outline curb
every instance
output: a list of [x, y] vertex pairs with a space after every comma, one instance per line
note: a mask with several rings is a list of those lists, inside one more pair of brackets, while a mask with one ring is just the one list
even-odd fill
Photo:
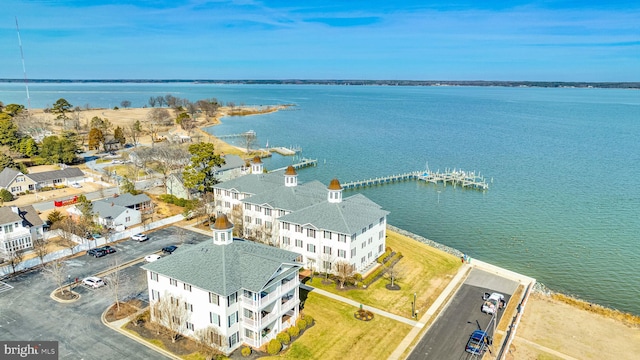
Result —
[[[106, 321], [106, 314], [110, 308], [113, 304], [105, 309], [101, 315], [101, 321], [104, 325], [121, 334], [155, 351], [160, 354], [165, 356], [170, 359], [181, 360], [182, 358], [175, 355], [164, 349], [163, 349], [144, 340], [139, 337], [132, 334], [127, 331], [122, 329], [121, 326], [129, 322], [127, 318], [111, 322]], [[113, 323], [118, 323], [122, 322], [119, 327]], [[146, 307], [145, 309], [139, 311], [139, 312], [146, 311]]]
[[54, 301], [65, 304], [72, 303], [78, 301], [81, 297], [81, 295], [70, 290], [71, 293], [76, 295], [78, 297], [77, 298], [69, 300], [65, 300], [57, 298], [55, 295], [55, 294], [58, 289], [56, 287], [50, 294], [50, 299], [51, 297]]

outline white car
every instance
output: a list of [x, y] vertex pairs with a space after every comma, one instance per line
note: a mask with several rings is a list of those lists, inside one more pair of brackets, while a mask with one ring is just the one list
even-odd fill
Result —
[[131, 239], [135, 241], [142, 242], [148, 240], [148, 236], [147, 235], [142, 233], [139, 233], [132, 236]]
[[152, 255], [148, 255], [144, 258], [146, 262], [153, 262], [161, 258], [161, 256], [154, 254], [150, 254]]
[[72, 187], [75, 188], [82, 188], [82, 184], [81, 186], [80, 184], [76, 182], [77, 183], [73, 183], [69, 185]]
[[88, 277], [84, 279], [83, 278], [82, 283], [85, 285], [92, 288], [99, 288], [105, 286], [106, 284], [103, 279], [102, 279], [98, 277]]
[[481, 311], [487, 314], [493, 315], [497, 310], [503, 309], [506, 304], [504, 297], [504, 295], [497, 293], [485, 293], [483, 297], [484, 303], [483, 303]]

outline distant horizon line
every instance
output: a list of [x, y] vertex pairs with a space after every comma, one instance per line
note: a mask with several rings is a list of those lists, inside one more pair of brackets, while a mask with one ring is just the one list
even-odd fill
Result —
[[[555, 87], [601, 87], [608, 88], [640, 88], [640, 82], [592, 81], [543, 81], [521, 80], [406, 80], [396, 79], [387, 80], [383, 79], [377, 80], [349, 79], [26, 79], [26, 83], [191, 83], [214, 84], [261, 84], [338, 85], [374, 85], [397, 86], [508, 86]], [[0, 79], [0, 83], [25, 83], [25, 79]]]

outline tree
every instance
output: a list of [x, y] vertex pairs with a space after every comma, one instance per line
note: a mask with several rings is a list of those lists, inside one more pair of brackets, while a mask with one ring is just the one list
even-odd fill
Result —
[[52, 225], [52, 229], [59, 229], [60, 231], [59, 233], [61, 238], [63, 239], [63, 245], [70, 249], [72, 256], [74, 253], [74, 249], [77, 244], [74, 240], [75, 233], [77, 230], [77, 223], [71, 218], [67, 217]]
[[189, 162], [190, 156], [189, 152], [185, 150], [183, 146], [165, 143], [158, 145], [151, 154], [153, 159], [157, 162], [157, 170], [163, 174], [163, 185], [166, 187], [167, 178], [170, 173], [184, 168]]
[[341, 261], [336, 262], [336, 276], [338, 277], [340, 284], [340, 288], [344, 288], [345, 283], [351, 281], [355, 273], [355, 267], [349, 263], [345, 261], [341, 260]]
[[148, 101], [148, 103], [152, 108], [156, 106], [157, 101], [155, 97], [150, 97]]
[[213, 326], [208, 326], [204, 328], [200, 328], [194, 332], [193, 337], [198, 346], [200, 353], [204, 355], [207, 360], [211, 360], [217, 357], [216, 356], [221, 354], [221, 349], [225, 346], [226, 342], [226, 338], [220, 334], [219, 330]]
[[230, 215], [231, 215], [229, 220], [234, 224], [233, 231], [233, 235], [237, 237], [244, 237], [244, 221], [243, 208], [242, 204], [238, 204], [233, 206], [232, 210]]
[[51, 108], [51, 112], [58, 115], [56, 119], [62, 121], [64, 126], [62, 127], [66, 128], [66, 121], [70, 118], [65, 114], [70, 111], [73, 107], [66, 99], [62, 98], [60, 98], [54, 104], [52, 110]]
[[19, 131], [18, 133], [18, 128], [9, 116], [8, 119], [0, 119], [0, 145], [4, 145], [8, 146], [13, 147], [19, 142], [20, 138]]
[[13, 194], [8, 190], [3, 188], [4, 189], [0, 189], [0, 199], [3, 203], [5, 202], [9, 202], [14, 200]]
[[82, 213], [81, 217], [92, 222], [94, 214], [93, 211], [93, 205], [90, 200], [88, 200], [84, 194], [82, 194], [78, 196], [77, 201], [75, 207]]
[[33, 138], [29, 137], [23, 137], [19, 142], [16, 147], [17, 151], [29, 158], [33, 157], [37, 155], [39, 150], [37, 144]]
[[190, 304], [186, 303], [181, 297], [175, 297], [171, 294], [165, 291], [161, 297], [151, 304], [152, 319], [164, 327], [168, 330], [173, 343], [186, 331], [186, 324], [190, 319], [191, 312], [190, 308]]
[[14, 104], [9, 104], [3, 107], [2, 111], [12, 117], [14, 117], [21, 113], [25, 109], [24, 105]]
[[44, 259], [47, 254], [48, 254], [48, 250], [46, 241], [42, 238], [35, 238], [33, 241], [33, 250], [40, 260], [42, 265], [44, 266]]
[[176, 120], [176, 124], [180, 125], [182, 129], [187, 130], [191, 130], [195, 125], [190, 116], [186, 112], [182, 112], [177, 116]]
[[335, 258], [332, 254], [323, 252], [319, 257], [321, 264], [320, 264], [325, 273], [325, 280], [328, 280], [329, 273], [332, 271], [333, 263], [335, 262]]
[[393, 263], [386, 262], [382, 264], [384, 277], [388, 279], [391, 283], [391, 288], [396, 288], [397, 286], [395, 283], [396, 281], [401, 279], [404, 274], [404, 269], [400, 266], [398, 266], [398, 260]]
[[134, 145], [136, 148], [140, 137], [141, 132], [142, 134], [142, 129], [141, 124], [139, 120], [135, 120], [137, 121], [135, 122], [129, 126], [128, 131], [129, 129], [129, 134]]
[[214, 144], [210, 143], [198, 143], [189, 145], [189, 153], [191, 153], [191, 163], [185, 169], [183, 173], [184, 182], [186, 187], [200, 190], [206, 192], [212, 192], [214, 185], [218, 183], [215, 176], [216, 168], [226, 163], [225, 160], [218, 155], [214, 154]]
[[76, 153], [77, 147], [75, 138], [71, 139], [69, 134], [60, 138], [57, 136], [48, 136], [43, 139], [40, 149], [40, 163], [47, 164], [55, 164], [60, 163], [71, 164], [76, 158]]
[[122, 147], [126, 142], [126, 139], [124, 134], [124, 130], [119, 126], [114, 130], [114, 139], [118, 141]]
[[241, 134], [241, 139], [242, 143], [246, 149], [247, 152], [250, 152], [251, 149], [255, 144], [257, 140], [256, 133], [252, 131], [248, 131], [246, 132]]
[[120, 189], [122, 193], [129, 193], [135, 195], [139, 193], [135, 188], [135, 184], [131, 181], [130, 181], [128, 177], [125, 176], [120, 184]]
[[105, 276], [105, 282], [113, 297], [116, 305], [116, 311], [119, 312], [120, 310], [120, 300], [119, 294], [121, 285], [123, 280], [124, 280], [120, 273], [120, 266], [117, 256], [114, 261], [111, 273]]
[[58, 259], [52, 261], [44, 268], [48, 271], [49, 275], [54, 281], [58, 288], [61, 293], [64, 293], [63, 285], [66, 277], [66, 267], [64, 262]]
[[168, 126], [173, 125], [173, 120], [170, 113], [167, 109], [159, 108], [154, 108], [148, 112], [146, 120], [150, 123], [153, 123], [160, 126]]
[[127, 108], [131, 106], [131, 101], [127, 100], [122, 100], [124, 101], [120, 101], [122, 102], [120, 103], [122, 107], [126, 109]]
[[47, 219], [51, 224], [52, 226], [65, 218], [65, 217], [59, 210], [55, 209], [48, 215]]
[[103, 133], [100, 129], [94, 127], [90, 130], [89, 135], [88, 144], [89, 150], [94, 150], [99, 148], [100, 144], [104, 144], [105, 140], [105, 137]]
[[96, 116], [91, 119], [90, 123], [90, 127], [99, 129], [102, 133], [107, 134], [112, 127], [112, 126], [111, 122], [107, 119], [103, 119], [99, 117]]
[[10, 265], [12, 267], [12, 271], [15, 275], [17, 265], [21, 263], [24, 257], [24, 253], [20, 250], [16, 250], [12, 248], [13, 249], [11, 249], [7, 251], [6, 260]]
[[0, 156], [0, 171], [1, 171], [5, 168], [10, 168], [21, 172], [26, 173], [26, 168], [24, 164], [20, 163], [15, 163], [13, 159], [8, 155], [1, 153]]

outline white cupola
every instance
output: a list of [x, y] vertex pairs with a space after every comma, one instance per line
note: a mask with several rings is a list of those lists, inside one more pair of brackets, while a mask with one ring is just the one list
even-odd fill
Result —
[[233, 243], [233, 230], [234, 224], [230, 223], [226, 215], [222, 214], [223, 215], [218, 216], [212, 228], [213, 232], [213, 241], [215, 245], [227, 245]]
[[297, 173], [294, 168], [293, 166], [289, 165], [286, 170], [284, 174], [285, 184], [286, 187], [293, 187], [297, 186]]
[[259, 156], [255, 156], [253, 159], [253, 161], [251, 167], [251, 173], [254, 174], [262, 174], [263, 172], [263, 164]]
[[328, 202], [331, 203], [341, 203], [342, 201], [342, 188], [338, 180], [334, 178], [330, 183], [328, 187]]

